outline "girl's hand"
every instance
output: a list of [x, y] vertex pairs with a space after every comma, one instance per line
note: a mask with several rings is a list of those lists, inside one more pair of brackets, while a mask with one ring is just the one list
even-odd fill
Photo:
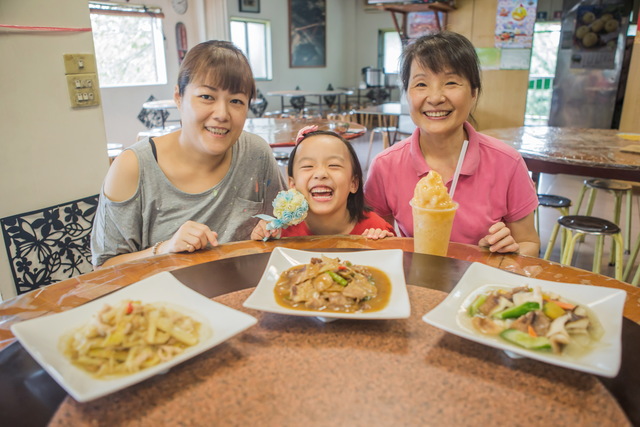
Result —
[[393, 237], [394, 235], [395, 234], [387, 230], [379, 229], [367, 229], [363, 232], [362, 236], [363, 236], [369, 239], [375, 240], [382, 239], [386, 237]]
[[271, 238], [279, 239], [281, 235], [281, 229], [267, 230], [267, 222], [264, 220], [260, 220], [253, 230], [251, 234], [251, 240], [267, 240]]
[[478, 245], [482, 247], [488, 247], [491, 252], [507, 253], [508, 252], [516, 252], [520, 249], [519, 245], [511, 234], [511, 230], [502, 222], [495, 223], [489, 229], [489, 234], [479, 241]]
[[192, 221], [187, 221], [181, 226], [171, 239], [162, 243], [158, 248], [157, 253], [193, 252], [205, 248], [209, 242], [213, 246], [218, 246], [217, 238], [218, 234], [212, 230], [206, 225]]

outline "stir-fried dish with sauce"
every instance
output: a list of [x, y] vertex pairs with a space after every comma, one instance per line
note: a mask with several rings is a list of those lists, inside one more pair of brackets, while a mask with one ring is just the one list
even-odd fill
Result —
[[590, 345], [601, 337], [602, 330], [595, 316], [584, 307], [567, 301], [555, 294], [542, 292], [540, 288], [524, 286], [510, 289], [499, 289], [479, 294], [467, 308], [466, 312], [471, 318], [471, 323], [478, 332], [488, 335], [497, 335], [509, 342], [528, 349], [543, 351], [552, 351], [556, 354], [565, 354], [569, 348], [573, 348], [572, 354], [588, 349]]
[[277, 282], [274, 291], [277, 302], [284, 307], [305, 310], [311, 310], [354, 313], [380, 310], [386, 306], [389, 300], [391, 286], [390, 281], [385, 273], [375, 268], [367, 266], [355, 265], [348, 261], [323, 256], [319, 258], [311, 258], [310, 263], [295, 266], [283, 272]]
[[198, 343], [201, 324], [188, 316], [162, 305], [150, 304], [143, 304], [139, 301], [126, 300], [115, 306], [106, 304], [86, 325], [63, 338], [63, 349], [66, 356], [70, 358], [73, 364], [91, 373], [96, 377], [131, 374], [171, 359], [184, 351], [184, 349]]

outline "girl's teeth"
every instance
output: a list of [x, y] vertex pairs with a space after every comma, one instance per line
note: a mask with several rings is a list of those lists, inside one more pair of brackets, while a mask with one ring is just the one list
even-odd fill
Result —
[[329, 198], [332, 196], [333, 192], [332, 190], [315, 190], [311, 191], [311, 196], [315, 198]]

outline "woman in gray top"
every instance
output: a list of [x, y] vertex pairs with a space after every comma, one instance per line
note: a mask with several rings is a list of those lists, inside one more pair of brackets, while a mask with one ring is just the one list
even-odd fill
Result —
[[286, 187], [269, 146], [262, 138], [243, 131], [249, 104], [256, 91], [252, 72], [244, 55], [231, 42], [209, 41], [198, 45], [189, 51], [180, 68], [174, 98], [181, 114], [182, 128], [170, 134], [140, 141], [121, 154], [110, 167], [104, 182], [94, 223], [91, 244], [93, 266], [105, 266], [164, 253], [192, 251], [230, 241], [248, 239], [258, 220], [254, 215], [260, 213], [271, 214], [271, 204], [277, 193]]

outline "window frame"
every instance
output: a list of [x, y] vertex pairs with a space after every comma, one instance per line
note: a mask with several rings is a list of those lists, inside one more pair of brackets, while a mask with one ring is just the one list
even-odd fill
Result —
[[270, 20], [241, 17], [229, 17], [229, 32], [231, 41], [233, 42], [231, 26], [233, 22], [239, 22], [245, 25], [244, 26], [245, 40], [250, 40], [248, 36], [248, 23], [260, 24], [264, 26], [264, 36], [265, 44], [264, 49], [266, 65], [266, 77], [256, 77], [254, 68], [251, 62], [249, 42], [247, 45], [247, 49], [246, 53], [240, 46], [237, 47], [242, 50], [252, 66], [252, 70], [254, 71], [254, 79], [257, 81], [269, 81], [273, 80], [273, 66], [271, 42], [271, 24]]
[[[139, 83], [121, 82], [114, 84], [105, 84], [104, 79], [98, 79], [100, 88], [112, 88], [135, 87], [166, 85], [168, 81], [166, 45], [163, 24], [164, 15], [161, 8], [153, 6], [149, 6], [124, 3], [115, 3], [101, 1], [89, 0], [88, 4], [90, 15], [104, 15], [141, 18], [152, 18], [155, 20], [151, 24], [151, 35], [153, 39], [154, 61], [155, 73], [157, 77], [154, 81]], [[100, 55], [96, 49], [96, 63]], [[100, 75], [100, 69], [98, 63], [98, 75]]]
[[378, 29], [378, 59], [377, 63], [378, 69], [384, 70], [385, 73], [395, 74], [400, 72], [400, 63], [399, 65], [400, 55], [398, 58], [398, 67], [397, 71], [392, 72], [388, 72], [385, 68], [385, 62], [386, 57], [385, 46], [385, 35], [389, 33], [393, 33], [397, 34], [400, 39], [401, 47], [401, 53], [402, 51], [402, 39], [396, 29], [388, 28], [384, 29]]

